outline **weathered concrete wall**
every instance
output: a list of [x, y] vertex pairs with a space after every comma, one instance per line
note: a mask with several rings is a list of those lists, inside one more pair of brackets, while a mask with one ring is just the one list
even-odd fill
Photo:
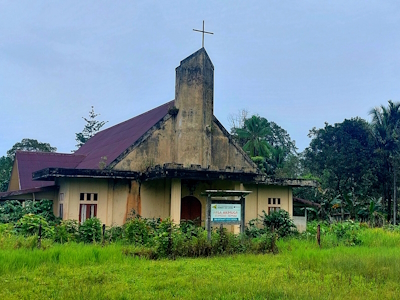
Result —
[[[107, 217], [107, 211], [108, 189], [108, 183], [107, 179], [97, 179], [75, 178], [71, 178], [67, 180], [63, 179], [59, 180], [60, 188], [60, 193], [64, 193], [64, 219], [68, 219], [79, 220], [79, 212], [80, 204], [97, 204], [97, 216], [101, 221], [102, 223], [106, 223], [108, 226]], [[96, 202], [80, 201], [80, 193], [98, 193], [98, 199]]]
[[126, 221], [127, 216], [130, 212], [128, 205], [130, 195], [129, 191], [130, 183], [129, 181], [121, 180], [114, 180], [109, 182], [108, 187], [108, 195], [112, 195], [112, 198], [107, 198], [108, 204], [110, 201], [112, 205], [108, 205], [108, 207], [112, 207], [112, 219], [107, 218], [106, 223], [108, 225], [114, 224], [115, 225], [123, 225]]
[[166, 179], [159, 179], [161, 180], [156, 180], [142, 183], [140, 192], [141, 196], [141, 214], [143, 217], [154, 218], [160, 218], [164, 219], [170, 216], [171, 194], [171, 181]]
[[173, 118], [171, 118], [162, 123], [160, 129], [155, 130], [151, 135], [135, 148], [122, 160], [112, 169], [119, 170], [144, 171], [149, 167], [156, 165], [164, 165], [162, 164], [173, 162], [173, 158], [172, 154], [174, 151], [173, 146], [171, 142], [175, 134], [173, 128]]
[[[251, 184], [249, 185], [244, 185], [244, 190], [252, 191], [252, 193], [246, 197], [246, 224], [249, 220], [254, 219], [259, 217], [259, 215], [263, 215], [263, 210], [267, 212], [269, 207], [278, 207], [281, 209], [288, 211], [290, 216], [292, 216], [292, 192], [290, 187], [275, 186], [263, 185], [257, 185]], [[268, 198], [280, 198], [280, 204], [268, 204]]]
[[[58, 208], [60, 203], [63, 203], [63, 208], [64, 214], [63, 219], [72, 219], [79, 220], [79, 212], [80, 204], [89, 204], [89, 202], [80, 200], [80, 193], [98, 193], [98, 200], [90, 202], [92, 204], [97, 204], [97, 216], [102, 222], [108, 226], [113, 225], [121, 225], [125, 223], [130, 212], [134, 209], [136, 213], [140, 213], [141, 206], [139, 191], [139, 183], [126, 180], [119, 180], [72, 178], [68, 179], [59, 179], [57, 183], [60, 187], [59, 193], [64, 193], [64, 200], [61, 202], [58, 200], [54, 201], [54, 211], [58, 214]], [[55, 199], [60, 199], [59, 196]]]
[[211, 164], [211, 131], [213, 116], [214, 66], [203, 47], [195, 53], [183, 60], [176, 69], [175, 101], [175, 105], [179, 110], [176, 120], [176, 140], [177, 162], [185, 165], [196, 164], [205, 167]]
[[248, 160], [249, 158], [245, 156], [242, 150], [232, 143], [229, 139], [227, 134], [222, 131], [219, 124], [213, 121], [212, 132], [212, 166], [219, 169], [223, 169], [227, 166], [235, 167], [237, 169], [243, 169], [247, 171], [255, 172], [256, 170], [255, 166], [250, 162]]
[[306, 217], [297, 216], [293, 216], [293, 220], [299, 232], [303, 232], [306, 231], [307, 224]]

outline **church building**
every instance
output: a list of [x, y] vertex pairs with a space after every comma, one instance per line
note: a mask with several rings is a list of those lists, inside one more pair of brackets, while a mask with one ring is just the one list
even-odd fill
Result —
[[8, 191], [0, 194], [0, 199], [53, 199], [54, 214], [65, 219], [74, 219], [82, 222], [91, 217], [97, 217], [107, 225], [122, 225], [133, 211], [143, 217], [170, 218], [177, 223], [183, 220], [199, 220], [204, 225], [206, 214], [206, 198], [203, 193], [207, 190], [249, 191], [245, 201], [245, 222], [257, 218], [264, 210], [268, 212], [283, 209], [293, 216], [293, 205], [292, 188], [298, 186], [315, 186], [313, 181], [294, 179], [274, 179], [261, 174], [249, 156], [234, 141], [228, 132], [214, 115], [214, 67], [205, 49], [201, 49], [184, 59], [176, 69], [175, 99], [126, 121], [99, 132], [73, 154], [28, 152], [17, 152], [14, 163]]

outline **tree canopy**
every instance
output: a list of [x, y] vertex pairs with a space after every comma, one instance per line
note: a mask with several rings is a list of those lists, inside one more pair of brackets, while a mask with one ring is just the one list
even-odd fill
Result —
[[[297, 173], [288, 167], [295, 166], [296, 147], [294, 142], [290, 137], [286, 130], [285, 130], [275, 123], [267, 120], [266, 118], [254, 115], [247, 119], [247, 114], [241, 114], [242, 121], [235, 119], [234, 125], [242, 127], [232, 127], [231, 132], [236, 141], [238, 142], [258, 166], [261, 171], [269, 175], [273, 175], [283, 177]], [[290, 161], [289, 165], [286, 163]]]
[[359, 118], [355, 118], [332, 125], [325, 123], [325, 127], [320, 129], [313, 128], [309, 135], [312, 139], [309, 147], [304, 150], [304, 167], [312, 174], [321, 179], [321, 187], [328, 193], [330, 198], [339, 197], [342, 202], [346, 201], [351, 194], [351, 201], [357, 201], [360, 199], [365, 199], [372, 191], [371, 187], [375, 184], [374, 170], [376, 165], [373, 141], [369, 128], [369, 124], [365, 121]]

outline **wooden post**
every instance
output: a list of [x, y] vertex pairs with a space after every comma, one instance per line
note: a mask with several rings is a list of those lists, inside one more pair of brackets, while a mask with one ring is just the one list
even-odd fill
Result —
[[207, 237], [208, 241], [211, 241], [211, 196], [209, 195], [207, 195], [206, 213], [206, 223]]
[[40, 222], [39, 226], [38, 239], [38, 247], [40, 250], [41, 246], [42, 230], [42, 225]]
[[317, 229], [317, 241], [320, 248], [321, 248], [320, 239], [320, 224], [318, 224]]
[[241, 210], [241, 216], [240, 233], [243, 234], [244, 234], [245, 230], [245, 198], [242, 196], [240, 200]]
[[105, 243], [105, 230], [106, 226], [104, 223], [102, 226], [102, 243], [103, 247]]

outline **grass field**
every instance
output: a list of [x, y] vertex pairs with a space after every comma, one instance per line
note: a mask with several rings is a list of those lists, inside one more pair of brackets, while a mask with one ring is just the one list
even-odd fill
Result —
[[400, 234], [376, 229], [363, 231], [361, 237], [364, 244], [355, 247], [331, 246], [319, 250], [314, 240], [278, 240], [279, 254], [222, 256], [209, 258], [166, 260], [152, 261], [124, 255], [122, 245], [111, 245], [107, 246], [78, 244], [60, 245], [55, 244], [45, 250], [13, 249], [6, 245], [6, 240], [2, 239], [3, 246], [0, 251], [0, 299], [202, 299], [398, 299], [400, 294]]

